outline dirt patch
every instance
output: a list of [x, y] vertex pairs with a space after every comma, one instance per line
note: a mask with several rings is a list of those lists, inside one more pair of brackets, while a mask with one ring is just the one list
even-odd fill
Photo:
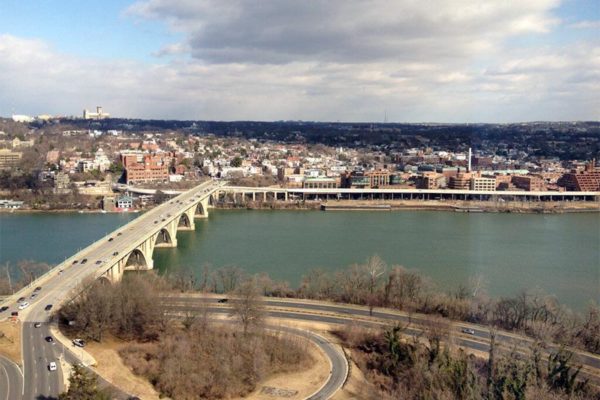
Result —
[[308, 350], [313, 360], [312, 366], [307, 369], [297, 372], [276, 374], [271, 376], [260, 383], [255, 391], [244, 397], [245, 400], [265, 400], [284, 399], [291, 400], [304, 399], [319, 389], [325, 383], [329, 376], [330, 366], [325, 354], [315, 345], [312, 342]]
[[9, 320], [0, 322], [0, 353], [17, 364], [21, 364], [22, 355], [21, 352], [21, 322], [7, 321]]
[[126, 347], [128, 343], [112, 337], [106, 337], [101, 343], [89, 342], [85, 349], [96, 359], [97, 363], [95, 369], [98, 374], [126, 392], [145, 400], [159, 400], [159, 395], [147, 380], [134, 374], [123, 362], [118, 353], [121, 348]]

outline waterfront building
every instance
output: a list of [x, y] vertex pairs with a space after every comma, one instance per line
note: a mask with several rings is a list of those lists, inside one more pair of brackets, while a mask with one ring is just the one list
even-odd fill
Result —
[[420, 189], [437, 189], [446, 186], [446, 179], [444, 175], [434, 172], [424, 172], [422, 175], [417, 177], [416, 182], [416, 187]]
[[455, 176], [450, 176], [448, 186], [451, 189], [462, 190], [466, 190], [470, 189], [472, 173], [464, 173], [459, 170]]
[[328, 188], [326, 189], [334, 188], [339, 188], [340, 184], [340, 180], [332, 177], [314, 177], [312, 178], [306, 178], [303, 183], [303, 188], [314, 189]]
[[496, 178], [480, 177], [472, 177], [470, 180], [470, 190], [475, 191], [496, 191]]
[[600, 191], [600, 169], [595, 166], [595, 159], [585, 165], [584, 171], [572, 171], [571, 173], [565, 174], [558, 180], [558, 185], [564, 187], [569, 191]]
[[7, 209], [18, 209], [22, 207], [24, 203], [23, 201], [16, 201], [12, 200], [0, 199], [0, 208]]
[[546, 190], [544, 180], [539, 177], [535, 176], [527, 176], [517, 175], [512, 177], [511, 183], [512, 182], [514, 186], [520, 189], [528, 191], [542, 191]]
[[116, 201], [116, 206], [117, 210], [128, 210], [133, 208], [133, 199], [131, 196], [125, 195], [124, 196], [120, 196]]

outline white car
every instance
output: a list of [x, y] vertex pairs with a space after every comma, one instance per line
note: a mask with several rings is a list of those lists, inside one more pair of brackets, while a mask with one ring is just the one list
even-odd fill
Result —
[[49, 371], [55, 371], [57, 370], [57, 366], [55, 362], [50, 362], [48, 366]]
[[27, 302], [22, 302], [18, 307], [19, 310], [22, 310], [28, 307], [29, 305], [29, 303]]
[[473, 329], [469, 328], [463, 328], [462, 331], [463, 333], [471, 335], [475, 335], [475, 331]]
[[72, 342], [75, 346], [82, 347], [82, 349], [85, 345], [85, 341], [77, 338], [78, 339], [74, 339]]

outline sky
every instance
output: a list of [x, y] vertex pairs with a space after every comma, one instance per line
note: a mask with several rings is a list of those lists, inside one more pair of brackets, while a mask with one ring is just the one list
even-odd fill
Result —
[[277, 120], [399, 122], [506, 122], [574, 120], [600, 120], [600, 0], [309, 0], [108, 0], [89, 2], [70, 0], [0, 0], [0, 115], [22, 114], [78, 115], [99, 105], [114, 117], [203, 120]]

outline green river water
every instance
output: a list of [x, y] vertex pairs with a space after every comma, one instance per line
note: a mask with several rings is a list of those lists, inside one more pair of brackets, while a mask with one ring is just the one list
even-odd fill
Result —
[[[317, 267], [331, 271], [364, 261], [376, 253], [389, 264], [418, 270], [430, 278], [443, 290], [450, 290], [474, 276], [482, 277], [491, 296], [511, 295], [525, 288], [538, 288], [576, 309], [582, 310], [591, 301], [600, 302], [600, 214], [565, 214], [559, 215], [463, 213], [416, 211], [388, 212], [322, 211], [249, 211], [211, 210], [210, 218], [196, 221], [196, 230], [192, 232], [178, 232], [178, 248], [157, 249], [154, 254], [155, 266], [162, 272], [186, 266], [199, 271], [205, 263], [215, 267], [238, 266], [250, 273], [265, 272], [275, 279], [287, 281], [295, 287], [307, 271]], [[28, 259], [56, 264], [91, 242], [130, 220], [136, 214], [15, 213], [0, 215], [0, 264], [15, 263], [20, 260]]]

